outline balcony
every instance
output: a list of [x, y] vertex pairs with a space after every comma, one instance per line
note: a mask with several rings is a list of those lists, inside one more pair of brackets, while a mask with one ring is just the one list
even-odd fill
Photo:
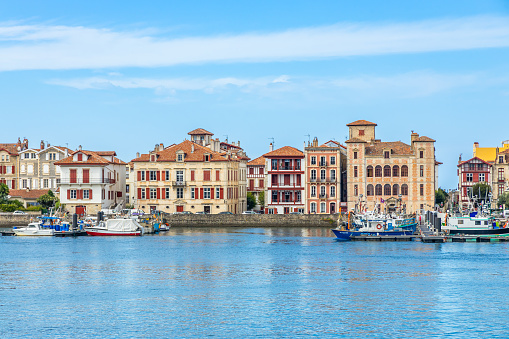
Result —
[[319, 199], [325, 199], [329, 196], [326, 194], [320, 194], [319, 197]]
[[291, 171], [295, 170], [296, 171], [300, 171], [301, 169], [301, 167], [299, 166], [281, 166], [277, 167], [271, 167], [271, 171]]
[[498, 180], [498, 182], [505, 182], [505, 178], [503, 177], [499, 177]]
[[172, 184], [173, 186], [180, 187], [185, 187], [186, 185], [186, 181], [173, 181]]
[[112, 178], [91, 178], [87, 179], [79, 178], [60, 178], [62, 179], [57, 179], [57, 184], [61, 184], [59, 185], [66, 184], [115, 184], [116, 180]]
[[319, 164], [320, 167], [324, 167], [328, 166], [328, 162], [326, 161], [320, 161]]

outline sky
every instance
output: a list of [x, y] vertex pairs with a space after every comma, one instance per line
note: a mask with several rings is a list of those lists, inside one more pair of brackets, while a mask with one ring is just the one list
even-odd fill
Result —
[[439, 168], [439, 186], [447, 189], [457, 187], [456, 167], [460, 153], [464, 160], [472, 157], [473, 142], [479, 142], [481, 147], [496, 147], [509, 137], [507, 130], [509, 119], [509, 0], [415, 1], [410, 0], [258, 1], [19, 1], [0, 0], [0, 143], [16, 142], [18, 138], [28, 138], [32, 147], [38, 147], [41, 140], [73, 149], [114, 150], [123, 161], [131, 161], [137, 152], [146, 153], [160, 143], [167, 145], [183, 141], [194, 128], [204, 128], [222, 140], [238, 141], [252, 159], [267, 152], [273, 139], [277, 148], [288, 145], [302, 150], [304, 142], [317, 137], [320, 143], [330, 140], [346, 141], [348, 133], [347, 123], [362, 119], [377, 123], [376, 136], [384, 141], [402, 141], [409, 144], [411, 131], [436, 139], [436, 159], [444, 164]]

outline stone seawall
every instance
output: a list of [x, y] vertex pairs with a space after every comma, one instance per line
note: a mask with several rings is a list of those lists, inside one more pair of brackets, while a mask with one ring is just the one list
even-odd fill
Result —
[[0, 228], [6, 228], [16, 226], [25, 226], [32, 221], [36, 220], [36, 217], [41, 215], [40, 213], [34, 214], [18, 215], [14, 215], [12, 213], [8, 214], [0, 214]]
[[336, 227], [338, 219], [343, 220], [344, 216], [338, 215], [270, 215], [266, 214], [248, 215], [193, 215], [167, 215], [162, 219], [174, 227]]

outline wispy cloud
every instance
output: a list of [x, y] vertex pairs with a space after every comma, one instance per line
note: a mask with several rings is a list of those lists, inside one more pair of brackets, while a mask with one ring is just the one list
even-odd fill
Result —
[[0, 24], [0, 71], [40, 69], [81, 69], [119, 67], [156, 67], [195, 63], [224, 62], [263, 62], [297, 60], [397, 53], [415, 53], [501, 47], [509, 47], [509, 17], [484, 16], [452, 19], [430, 20], [417, 22], [374, 24], [363, 23], [304, 28], [277, 32], [255, 33], [206, 37], [173, 38], [149, 35], [148, 31], [122, 32], [86, 27]]

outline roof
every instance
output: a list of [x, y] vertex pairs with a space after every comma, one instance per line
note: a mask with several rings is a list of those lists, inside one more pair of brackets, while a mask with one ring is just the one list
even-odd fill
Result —
[[117, 155], [115, 151], [95, 151], [93, 152], [101, 156], [115, 156]]
[[293, 147], [289, 146], [285, 146], [278, 149], [272, 151], [263, 155], [265, 157], [270, 157], [289, 156], [300, 156], [304, 157], [304, 153], [301, 151]]
[[17, 146], [19, 146], [15, 143], [4, 143], [0, 144], [0, 150], [3, 150], [7, 152], [12, 155], [18, 155]]
[[378, 142], [373, 145], [367, 146], [365, 148], [365, 155], [383, 155], [383, 151], [388, 149], [392, 149], [392, 154], [401, 155], [409, 155], [413, 154], [411, 146], [408, 145], [400, 141], [394, 142]]
[[[101, 165], [116, 164], [125, 165], [127, 164], [114, 156], [112, 161], [109, 160], [100, 155], [101, 154], [107, 153], [108, 157], [112, 152], [116, 154], [116, 153], [112, 151], [104, 152], [98, 152], [83, 150], [79, 150], [71, 153], [71, 155], [61, 160], [54, 163], [56, 165]], [[77, 153], [82, 153], [89, 156], [86, 161], [74, 161], [73, 156]]]
[[243, 149], [239, 146], [238, 146], [225, 142], [220, 142], [220, 145], [225, 145], [231, 148], [234, 148]]
[[435, 165], [441, 165], [444, 163], [437, 161], [435, 161]]
[[10, 189], [9, 191], [9, 195], [13, 198], [32, 199], [36, 199], [45, 194], [50, 190], [47, 189]]
[[[228, 159], [227, 153], [220, 153], [212, 151], [208, 148], [188, 140], [185, 140], [177, 145], [173, 145], [160, 151], [154, 153], [157, 157], [156, 162], [177, 162], [177, 152], [181, 151], [185, 154], [184, 162], [203, 162], [205, 154], [211, 155], [210, 161], [236, 161], [233, 159]], [[150, 162], [150, 154], [143, 154], [139, 157], [131, 160], [131, 162]]]
[[430, 138], [425, 136], [421, 136], [421, 137], [415, 139], [415, 141], [422, 142], [435, 142], [436, 140]]
[[188, 133], [188, 135], [204, 135], [202, 134], [209, 135], [214, 135], [214, 134], [206, 130], [201, 128], [198, 128]]
[[247, 163], [248, 166], [264, 166], [265, 164], [265, 160], [264, 156], [261, 156]]
[[356, 121], [348, 124], [345, 126], [377, 126], [377, 124], [375, 123], [364, 120], [358, 120]]
[[366, 143], [366, 141], [358, 138], [352, 138], [346, 141], [344, 142], [347, 143]]
[[468, 163], [472, 161], [473, 160], [479, 160], [484, 163], [490, 166], [491, 166], [493, 165], [488, 162], [478, 157], [474, 157], [470, 159], [465, 161], [460, 162], [457, 166], [458, 167], [466, 163]]

